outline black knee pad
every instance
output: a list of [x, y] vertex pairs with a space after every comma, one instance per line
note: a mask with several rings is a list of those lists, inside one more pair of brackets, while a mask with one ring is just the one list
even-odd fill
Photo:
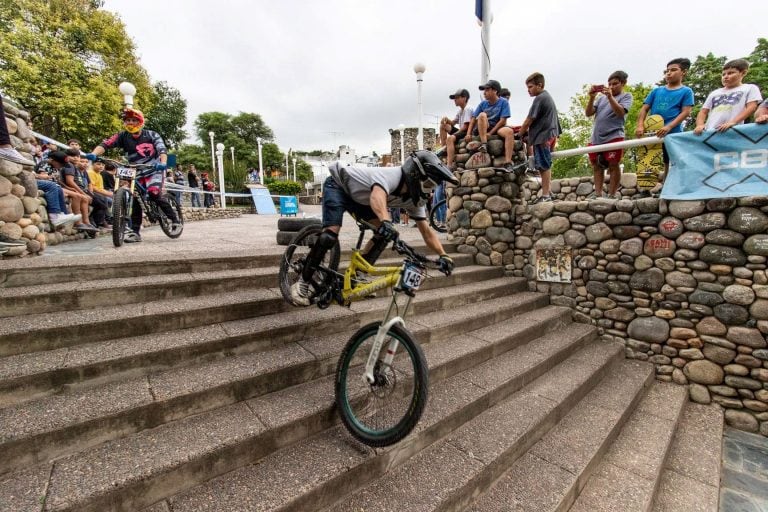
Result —
[[322, 261], [327, 251], [334, 247], [338, 239], [338, 235], [332, 231], [324, 230], [319, 236], [316, 242], [312, 247], [309, 253], [302, 276], [305, 281], [310, 280], [313, 274]]

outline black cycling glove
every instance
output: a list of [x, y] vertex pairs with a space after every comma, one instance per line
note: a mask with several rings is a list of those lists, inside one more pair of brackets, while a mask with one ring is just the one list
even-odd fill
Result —
[[440, 271], [447, 275], [451, 274], [455, 266], [453, 260], [446, 254], [444, 254], [439, 257], [438, 262], [439, 267]]
[[383, 238], [388, 242], [393, 240], [397, 238], [399, 234], [394, 226], [391, 221], [385, 219], [379, 226], [376, 231], [377, 235]]

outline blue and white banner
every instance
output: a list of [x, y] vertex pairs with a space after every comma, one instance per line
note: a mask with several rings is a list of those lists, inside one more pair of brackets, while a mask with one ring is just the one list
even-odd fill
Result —
[[670, 158], [670, 170], [661, 194], [662, 199], [689, 200], [768, 195], [768, 124], [747, 124], [735, 126], [724, 132], [706, 131], [699, 135], [689, 132], [668, 135], [663, 139]]

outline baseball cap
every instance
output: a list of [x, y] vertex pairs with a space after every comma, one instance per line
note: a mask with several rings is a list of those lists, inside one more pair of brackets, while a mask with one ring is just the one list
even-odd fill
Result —
[[57, 162], [61, 164], [66, 164], [67, 162], [67, 155], [62, 151], [53, 151], [48, 154], [48, 159]]
[[489, 88], [494, 89], [497, 93], [500, 92], [501, 88], [500, 82], [495, 80], [489, 80], [486, 84], [478, 86], [480, 90], [483, 90]]
[[468, 99], [471, 97], [470, 96], [469, 92], [465, 89], [458, 89], [455, 93], [450, 95], [448, 98], [452, 100], [458, 97], [463, 97]]

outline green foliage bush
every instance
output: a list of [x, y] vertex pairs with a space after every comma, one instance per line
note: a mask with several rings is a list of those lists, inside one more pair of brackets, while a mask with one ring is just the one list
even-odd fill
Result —
[[274, 181], [267, 184], [268, 189], [272, 195], [297, 195], [302, 191], [302, 186], [300, 183], [292, 181]]

